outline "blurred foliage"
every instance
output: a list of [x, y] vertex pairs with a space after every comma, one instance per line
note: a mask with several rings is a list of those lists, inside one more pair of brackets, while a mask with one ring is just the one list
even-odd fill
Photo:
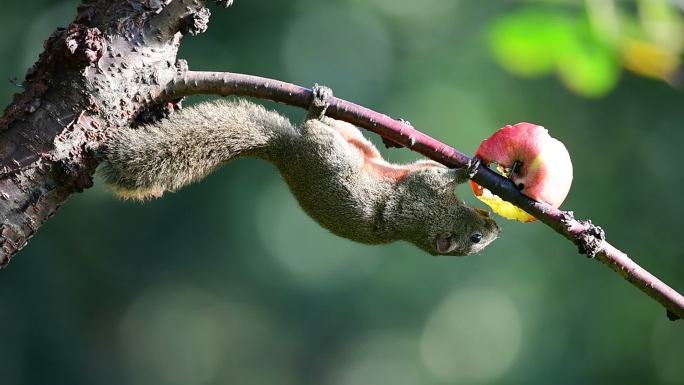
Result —
[[[0, 276], [0, 323], [6, 331], [0, 344], [0, 384], [38, 384], [526, 384], [567, 383], [684, 384], [684, 328], [667, 320], [661, 307], [600, 264], [580, 256], [569, 243], [539, 223], [526, 225], [502, 221], [503, 236], [480, 255], [464, 258], [433, 258], [403, 243], [375, 247], [360, 245], [332, 236], [305, 217], [270, 164], [244, 159], [220, 170], [201, 183], [145, 204], [117, 201], [96, 181], [95, 187], [70, 199]], [[680, 13], [671, 2], [556, 1], [336, 0], [237, 0], [232, 9], [214, 9], [208, 33], [184, 39], [180, 55], [195, 69], [240, 71], [304, 84], [326, 83], [340, 96], [410, 121], [418, 128], [467, 152], [500, 126], [525, 120], [542, 124], [567, 145], [575, 165], [575, 182], [565, 207], [604, 226], [611, 241], [673, 287], [684, 290], [684, 254], [681, 243], [684, 179], [677, 167], [681, 153], [684, 95], [666, 83], [641, 76], [653, 72], [660, 81], [671, 65], [660, 54], [677, 63], [681, 48]], [[71, 21], [78, 1], [4, 1], [0, 27], [0, 75], [21, 79], [52, 29]], [[10, 82], [0, 83], [0, 104], [6, 105], [17, 88]], [[406, 150], [384, 152], [394, 162], [416, 157]], [[303, 112], [267, 103], [299, 121]], [[467, 187], [459, 188], [463, 198], [480, 208]], [[568, 88], [543, 74], [556, 71]]]
[[546, 75], [555, 71], [563, 83], [570, 89], [580, 95], [590, 97], [602, 97], [615, 88], [622, 67], [640, 75], [666, 81], [678, 87], [682, 86], [681, 56], [684, 48], [684, 18], [681, 11], [682, 3], [668, 0], [643, 0], [634, 2], [610, 0], [565, 1], [547, 0], [531, 2], [497, 18], [489, 27], [489, 44], [494, 55], [503, 67], [516, 75], [533, 78]]

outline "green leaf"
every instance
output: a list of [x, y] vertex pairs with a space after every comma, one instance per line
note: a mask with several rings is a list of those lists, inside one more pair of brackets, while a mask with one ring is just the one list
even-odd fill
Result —
[[617, 62], [615, 50], [592, 31], [587, 16], [573, 17], [563, 12], [537, 8], [527, 8], [515, 13], [504, 16], [491, 25], [489, 37], [490, 46], [495, 57], [504, 68], [517, 75], [527, 77], [536, 77], [557, 71], [563, 83], [570, 89], [580, 95], [587, 97], [600, 97], [613, 89], [619, 77], [620, 68]]
[[614, 49], [603, 43], [592, 34], [587, 23], [578, 23], [577, 31], [572, 40], [559, 55], [557, 65], [559, 75], [564, 84], [573, 91], [585, 97], [602, 97], [614, 88], [619, 78], [620, 68]]
[[563, 13], [544, 9], [527, 9], [501, 17], [490, 26], [489, 35], [489, 45], [495, 57], [502, 67], [519, 76], [536, 77], [550, 73], [554, 70], [558, 53], [563, 51], [572, 43], [574, 32], [574, 21]]

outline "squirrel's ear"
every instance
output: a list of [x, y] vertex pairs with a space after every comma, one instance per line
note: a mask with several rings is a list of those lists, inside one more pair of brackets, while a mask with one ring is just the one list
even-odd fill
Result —
[[456, 245], [455, 241], [453, 236], [437, 236], [434, 241], [435, 247], [438, 253], [443, 254], [447, 253], [455, 249]]

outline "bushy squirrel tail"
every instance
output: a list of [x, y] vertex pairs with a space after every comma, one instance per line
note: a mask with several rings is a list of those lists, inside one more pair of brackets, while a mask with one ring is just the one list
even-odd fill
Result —
[[294, 128], [287, 118], [262, 106], [244, 100], [230, 101], [218, 101], [200, 104], [183, 110], [159, 122], [134, 129], [130, 128], [121, 128], [108, 141], [104, 151], [105, 159], [100, 172], [114, 193], [122, 198], [139, 200], [161, 196], [166, 191], [174, 191], [204, 177], [219, 166], [239, 157], [248, 156], [267, 158], [276, 145], [295, 133]]

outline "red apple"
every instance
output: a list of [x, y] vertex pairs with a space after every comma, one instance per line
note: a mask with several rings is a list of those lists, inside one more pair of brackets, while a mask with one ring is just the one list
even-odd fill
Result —
[[[563, 143], [549, 136], [548, 130], [541, 126], [525, 122], [512, 125], [507, 125], [482, 142], [474, 155], [488, 165], [496, 162], [500, 171], [512, 180], [522, 193], [535, 200], [546, 203], [554, 207], [558, 208], [567, 195], [571, 186], [573, 175], [572, 165], [569, 154]], [[471, 181], [471, 185], [476, 196], [492, 207], [495, 212], [507, 218], [528, 222], [534, 220], [532, 216], [495, 195], [476, 183]]]

